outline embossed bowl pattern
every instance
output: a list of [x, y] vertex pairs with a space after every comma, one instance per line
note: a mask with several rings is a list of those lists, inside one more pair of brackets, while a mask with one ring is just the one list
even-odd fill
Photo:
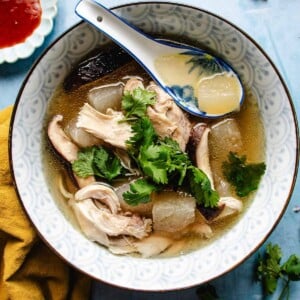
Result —
[[190, 287], [208, 281], [229, 271], [242, 262], [261, 245], [281, 218], [288, 203], [294, 184], [298, 161], [298, 134], [295, 114], [291, 100], [285, 85], [275, 67], [267, 56], [252, 39], [236, 27], [222, 18], [202, 10], [177, 4], [165, 3], [140, 3], [118, 7], [114, 11], [145, 31], [152, 33], [166, 33], [178, 36], [183, 36], [191, 40], [200, 41], [208, 48], [221, 55], [236, 69], [245, 85], [251, 88], [251, 92], [258, 100], [266, 135], [266, 159], [267, 169], [254, 200], [243, 216], [233, 228], [208, 246], [181, 256], [161, 259], [157, 258], [147, 259], [113, 255], [104, 248], [90, 241], [79, 231], [74, 228], [61, 211], [49, 190], [43, 171], [43, 164], [41, 152], [41, 141], [43, 134], [43, 124], [48, 102], [57, 86], [69, 72], [72, 65], [78, 61], [93, 48], [100, 44], [106, 43], [108, 39], [85, 23], [80, 23], [61, 36], [40, 58], [27, 77], [19, 94], [12, 118], [10, 144], [11, 165], [18, 194], [28, 215], [40, 234], [52, 249], [69, 263], [92, 277], [114, 285], [131, 289], [149, 291], [163, 291]]

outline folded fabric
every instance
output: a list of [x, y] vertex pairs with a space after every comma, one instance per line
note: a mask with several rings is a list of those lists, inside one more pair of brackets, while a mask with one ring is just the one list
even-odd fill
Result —
[[56, 300], [63, 299], [76, 299], [80, 300], [89, 298], [90, 282], [90, 278], [73, 269], [65, 263], [58, 257], [40, 240], [25, 213], [15, 192], [12, 181], [9, 168], [8, 151], [8, 136], [10, 119], [12, 106], [0, 111], [0, 259], [0, 300], [19, 300], [52, 299]]

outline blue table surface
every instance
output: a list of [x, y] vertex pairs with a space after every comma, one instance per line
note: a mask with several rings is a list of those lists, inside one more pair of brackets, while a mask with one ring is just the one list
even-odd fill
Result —
[[[176, 2], [190, 5], [210, 11], [227, 19], [238, 26], [255, 39], [262, 47], [276, 65], [283, 77], [290, 91], [298, 117], [300, 113], [300, 82], [299, 78], [300, 62], [300, 0], [225, 0], [177, 0]], [[72, 25], [80, 21], [78, 17], [73, 13], [77, 0], [58, 0], [58, 13], [54, 22], [54, 28], [41, 47], [37, 49], [31, 57], [27, 59], [20, 60], [13, 64], [3, 63], [0, 67], [0, 109], [14, 103], [21, 85], [34, 61], [38, 58], [48, 45]], [[211, 282], [221, 299], [263, 299], [261, 284], [254, 281], [254, 268], [258, 253], [255, 253], [242, 264], [227, 274]], [[300, 205], [300, 180], [297, 180], [291, 200], [283, 217], [276, 228], [258, 252], [262, 252], [268, 242], [281, 244], [284, 255], [283, 260], [293, 253], [300, 255], [300, 213], [296, 213], [292, 210], [296, 205]], [[196, 287], [181, 291], [176, 291], [161, 293], [148, 293], [132, 291], [117, 288], [98, 282], [93, 282], [91, 299], [146, 300], [146, 299], [159, 300], [170, 299], [197, 300]], [[300, 299], [300, 282], [292, 282], [290, 300]], [[103, 4], [109, 7], [136, 2], [127, 0], [117, 0], [113, 1], [103, 0]], [[279, 295], [279, 287], [276, 293], [267, 299], [277, 299]]]

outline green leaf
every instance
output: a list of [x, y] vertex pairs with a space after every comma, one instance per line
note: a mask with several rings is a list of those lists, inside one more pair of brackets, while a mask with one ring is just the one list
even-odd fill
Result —
[[95, 175], [106, 179], [110, 181], [116, 177], [122, 174], [122, 172], [123, 168], [120, 161], [118, 157], [117, 157], [112, 153], [108, 151], [103, 148], [98, 148], [94, 155], [94, 173]]
[[155, 92], [152, 92], [145, 89], [139, 88], [135, 89], [131, 93], [127, 91], [126, 90], [122, 98], [122, 108], [125, 112], [125, 114], [126, 118], [133, 117], [142, 117], [146, 115], [146, 110], [148, 105], [153, 105], [155, 102]]
[[116, 177], [122, 174], [123, 168], [119, 159], [111, 152], [102, 147], [92, 146], [94, 147], [88, 147], [83, 149], [78, 152], [78, 158], [72, 164], [72, 169], [77, 176], [84, 178], [94, 175], [99, 177], [104, 178], [110, 181]]
[[130, 190], [124, 193], [123, 192], [123, 197], [126, 202], [130, 205], [137, 205], [141, 203], [146, 203], [150, 201], [150, 197], [151, 193], [159, 189], [158, 188], [158, 187], [145, 179], [139, 179], [134, 182], [130, 184]]
[[126, 142], [128, 146], [129, 150], [132, 154], [137, 156], [140, 148], [142, 146], [146, 147], [156, 142], [158, 137], [152, 124], [149, 118], [148, 117], [144, 117], [139, 119], [132, 125], [132, 132], [134, 133], [132, 137], [127, 141]]
[[167, 150], [160, 146], [156, 145], [151, 145], [148, 147], [141, 147], [139, 156], [138, 160], [141, 167], [145, 175], [149, 176], [155, 183], [160, 184], [167, 184], [168, 182], [167, 171], [167, 167], [166, 162], [169, 154]]
[[265, 171], [266, 167], [265, 163], [249, 164], [246, 163], [246, 156], [239, 157], [236, 153], [230, 152], [228, 156], [228, 161], [224, 162], [222, 166], [224, 175], [229, 182], [235, 187], [236, 193], [238, 196], [242, 197], [246, 196], [253, 191], [257, 189], [261, 178]]
[[300, 280], [300, 257], [294, 254], [290, 256], [286, 262], [282, 265], [281, 270], [288, 276], [289, 280], [296, 281]]
[[77, 156], [77, 160], [75, 160], [72, 164], [72, 169], [74, 173], [78, 176], [82, 178], [85, 178], [94, 175], [93, 164], [93, 163], [95, 148], [91, 147], [82, 150], [78, 152]]
[[258, 261], [257, 274], [258, 280], [263, 281], [263, 288], [266, 294], [271, 294], [275, 292], [277, 285], [278, 280], [281, 276], [281, 270], [280, 263], [282, 255], [281, 248], [277, 245], [272, 245], [271, 243], [267, 245], [266, 250], [264, 257], [260, 256]]
[[[143, 180], [141, 186], [139, 181], [131, 187], [131, 190], [123, 195], [127, 200], [127, 202], [135, 205], [142, 201], [148, 201], [150, 196], [149, 192], [161, 185], [166, 185], [171, 184], [177, 186], [181, 186], [186, 179], [188, 170], [193, 165], [187, 154], [181, 150], [177, 141], [167, 137], [163, 139], [158, 137], [151, 121], [146, 115], [147, 105], [153, 104], [155, 94], [141, 89], [135, 89], [132, 94], [126, 93], [122, 100], [122, 108], [126, 113], [126, 117], [131, 119], [131, 126], [133, 135], [130, 139], [126, 141], [128, 151], [139, 167], [147, 179]], [[198, 169], [198, 171], [191, 171], [189, 176], [190, 188], [198, 203], [202, 204], [206, 207], [216, 207], [219, 199], [218, 193], [211, 188], [210, 182], [206, 175]], [[150, 185], [150, 189], [145, 193], [145, 186]]]
[[219, 199], [219, 195], [216, 191], [212, 189], [209, 178], [207, 176], [202, 170], [191, 165], [188, 169], [188, 179], [192, 195], [196, 198], [197, 203], [204, 206], [204, 207], [208, 207], [212, 208], [217, 207]]

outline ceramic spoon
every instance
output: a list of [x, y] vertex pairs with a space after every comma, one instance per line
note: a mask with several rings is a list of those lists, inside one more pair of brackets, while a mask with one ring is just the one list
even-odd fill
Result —
[[172, 98], [181, 108], [194, 115], [202, 117], [217, 117], [225, 115], [231, 112], [239, 110], [244, 98], [244, 91], [240, 80], [238, 76], [231, 66], [221, 59], [200, 49], [182, 44], [161, 40], [155, 40], [140, 31], [96, 1], [88, 0], [82, 0], [77, 5], [75, 11], [80, 17], [103, 32], [119, 45], [127, 51]]

